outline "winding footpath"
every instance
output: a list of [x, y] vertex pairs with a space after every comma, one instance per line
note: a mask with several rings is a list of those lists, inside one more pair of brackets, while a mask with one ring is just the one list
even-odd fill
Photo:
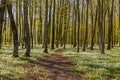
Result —
[[27, 68], [31, 68], [37, 65], [38, 66], [44, 69], [45, 70], [45, 74], [46, 72], [49, 76], [49, 78], [47, 79], [45, 79], [36, 74], [37, 75], [34, 75], [30, 74], [32, 75], [28, 75], [32, 77], [28, 79], [31, 80], [82, 80], [82, 77], [79, 75], [77, 75], [70, 70], [70, 67], [73, 66], [73, 65], [70, 60], [69, 60], [66, 58], [62, 56], [63, 50], [61, 49], [59, 49], [55, 51], [57, 53], [49, 57], [45, 57], [36, 62], [33, 62], [29, 64]]

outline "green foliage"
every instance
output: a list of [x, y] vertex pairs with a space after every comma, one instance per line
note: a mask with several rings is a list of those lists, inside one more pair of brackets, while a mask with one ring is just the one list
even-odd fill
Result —
[[112, 79], [119, 80], [120, 78], [120, 52], [119, 54], [120, 50], [119, 48], [115, 48], [110, 51], [106, 51], [106, 54], [105, 55], [101, 54], [98, 53], [100, 52], [96, 50], [92, 51], [89, 51], [77, 53], [74, 50], [76, 49], [72, 49], [66, 50], [66, 53], [65, 51], [64, 56], [69, 58], [74, 62], [75, 66], [71, 67], [71, 70], [78, 74], [80, 74], [84, 75], [85, 79], [88, 80], [97, 80], [95, 79], [100, 80]]
[[33, 73], [40, 75], [43, 77], [48, 77], [48, 76], [43, 69], [37, 66], [30, 68], [28, 68], [28, 69], [23, 66], [26, 65], [31, 62], [36, 61], [42, 57], [45, 56], [49, 56], [54, 53], [52, 52], [54, 51], [50, 51], [50, 54], [47, 54], [43, 53], [43, 49], [33, 49], [31, 52], [31, 57], [27, 58], [29, 57], [24, 57], [25, 49], [20, 49], [19, 52], [20, 57], [18, 58], [13, 58], [12, 55], [12, 50], [13, 50], [11, 46], [6, 46], [8, 47], [3, 47], [0, 51], [0, 80], [20, 80], [25, 79], [30, 77], [26, 74], [29, 72], [32, 74]]

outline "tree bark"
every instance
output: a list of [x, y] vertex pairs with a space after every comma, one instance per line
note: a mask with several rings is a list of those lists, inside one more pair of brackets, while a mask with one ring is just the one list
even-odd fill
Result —
[[4, 19], [3, 21], [4, 15], [3, 17], [5, 10], [5, 0], [1, 0], [0, 9], [0, 50], [2, 46], [2, 29], [3, 23]]
[[15, 23], [14, 18], [12, 11], [12, 6], [9, 2], [9, 4], [7, 4], [8, 13], [10, 18], [10, 22], [13, 34], [14, 48], [13, 57], [18, 57], [18, 31]]
[[56, 0], [54, 0], [53, 3], [53, 18], [52, 31], [52, 35], [50, 36], [52, 36], [51, 49], [54, 49], [55, 35], [55, 14], [56, 10], [54, 9], [56, 9], [55, 4], [56, 4]]
[[103, 27], [102, 24], [102, 15], [103, 11], [102, 10], [101, 2], [102, 1], [98, 0], [98, 7], [99, 5], [98, 10], [99, 10], [98, 13], [99, 11], [98, 20], [98, 27], [99, 31], [100, 43], [99, 44], [102, 55], [103, 54], [105, 53], [104, 46], [105, 48], [104, 44], [104, 40], [102, 28]]
[[45, 19], [44, 32], [44, 53], [48, 53], [48, 28], [47, 30], [48, 26], [48, 0], [46, 0], [45, 9]]
[[110, 16], [110, 24], [108, 30], [108, 45], [107, 49], [110, 50], [112, 46], [112, 42], [113, 32], [113, 20], [114, 8], [114, 0], [112, 0], [112, 5], [111, 12], [109, 18]]
[[86, 48], [88, 41], [88, 20], [89, 12], [88, 14], [89, 8], [89, 0], [86, 0], [87, 4], [86, 15], [86, 27], [85, 34], [83, 47], [83, 51], [87, 50], [86, 49]]
[[25, 55], [26, 57], [30, 57], [30, 49], [31, 51], [30, 38], [29, 28], [28, 19], [28, 0], [24, 0], [24, 28], [25, 34], [25, 38], [26, 50], [27, 48]]
[[78, 43], [77, 48], [77, 52], [79, 52], [80, 42], [80, 9], [79, 4], [80, 6], [79, 1], [80, 0], [77, 0], [77, 4], [78, 14], [78, 34], [77, 45]]
[[96, 6], [96, 13], [94, 26], [92, 36], [91, 42], [91, 46], [90, 49], [93, 50], [94, 42], [95, 35], [96, 31], [96, 27], [98, 14], [98, 8]]

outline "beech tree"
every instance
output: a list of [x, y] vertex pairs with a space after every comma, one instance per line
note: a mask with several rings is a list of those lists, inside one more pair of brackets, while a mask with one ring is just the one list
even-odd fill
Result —
[[52, 40], [51, 45], [51, 49], [54, 49], [55, 39], [55, 20], [56, 22], [55, 18], [56, 14], [55, 15], [56, 8], [55, 10], [56, 6], [55, 8], [56, 4], [56, 0], [54, 0], [53, 3], [53, 19], [52, 23], [53, 21], [52, 26], [52, 36], [51, 34], [52, 38], [51, 42]]
[[5, 0], [1, 0], [0, 9], [0, 49], [2, 45], [2, 30], [4, 18], [4, 15], [3, 17], [5, 10], [5, 3], [6, 1]]
[[88, 43], [88, 16], [89, 12], [88, 14], [89, 10], [89, 0], [86, 0], [87, 5], [86, 14], [86, 25], [85, 34], [83, 47], [83, 51], [85, 51]]
[[30, 51], [38, 46], [42, 47], [43, 48], [45, 53], [48, 53], [49, 48], [53, 50], [53, 49], [61, 47], [65, 49], [68, 48], [68, 45], [74, 47], [72, 48], [77, 48], [76, 51], [79, 52], [80, 50], [85, 51], [89, 49], [94, 50], [95, 48], [99, 49], [101, 53], [105, 53], [106, 46], [108, 50], [109, 50], [116, 46], [120, 45], [120, 0], [68, 0], [7, 0], [7, 3], [5, 3], [5, 0], [1, 0], [0, 7], [0, 48], [5, 45], [14, 45], [14, 52], [13, 56], [18, 56], [18, 47], [27, 49], [25, 55], [26, 56], [30, 56]]
[[102, 6], [103, 8], [102, 4], [103, 5], [101, 0], [98, 0], [98, 11], [99, 9], [98, 13], [99, 11], [98, 16], [98, 22], [99, 34], [100, 40], [99, 44], [101, 53], [105, 54], [103, 53], [105, 53], [104, 49], [105, 45], [104, 44], [104, 40], [102, 28], [103, 27], [102, 24], [103, 24], [102, 21], [103, 16], [102, 15], [103, 11]]
[[79, 4], [79, 0], [77, 0], [77, 4], [78, 16], [78, 38], [77, 42], [78, 40], [78, 45], [77, 52], [79, 52], [80, 42], [80, 34], [79, 36], [80, 32], [80, 9]]
[[18, 32], [15, 22], [14, 17], [12, 11], [12, 7], [11, 3], [8, 2], [7, 7], [10, 20], [11, 28], [12, 28], [13, 36], [14, 48], [13, 57], [18, 57]]
[[112, 40], [113, 28], [113, 20], [114, 8], [114, 0], [112, 0], [112, 5], [111, 12], [109, 12], [109, 18], [110, 16], [109, 20], [110, 18], [110, 24], [108, 30], [109, 28], [108, 33], [108, 45], [107, 49], [110, 50], [112, 46]]
[[25, 55], [25, 56], [29, 57], [30, 55], [31, 46], [30, 45], [30, 35], [29, 30], [28, 17], [28, 0], [24, 0], [24, 25], [25, 39], [25, 45], [27, 49]]
[[44, 29], [44, 52], [47, 53], [48, 53], [48, 0], [46, 0], [45, 7], [45, 16]]

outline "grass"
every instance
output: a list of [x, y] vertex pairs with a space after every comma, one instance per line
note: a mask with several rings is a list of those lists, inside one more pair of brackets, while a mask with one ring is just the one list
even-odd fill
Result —
[[104, 80], [109, 79], [116, 80], [120, 80], [120, 48], [115, 48], [111, 50], [110, 51], [106, 50], [106, 54], [100, 54], [98, 49], [97, 51], [97, 49], [92, 51], [90, 50], [88, 50], [84, 52], [80, 51], [80, 53], [76, 53], [76, 49], [74, 48], [69, 48], [65, 50], [64, 56], [72, 60], [75, 65], [76, 66], [71, 67], [71, 70], [78, 74], [80, 74], [84, 76], [85, 80]]
[[[39, 75], [39, 74], [44, 77], [47, 77], [47, 73], [46, 75], [45, 72], [42, 68], [36, 66], [32, 68], [27, 69], [22, 66], [19, 65], [24, 65], [29, 63], [33, 61], [37, 61], [39, 59], [44, 56], [49, 56], [54, 53], [53, 51], [49, 51], [49, 54], [47, 54], [43, 53], [43, 49], [42, 48], [36, 49], [31, 50], [31, 57], [25, 57], [23, 56], [26, 50], [24, 49], [19, 49], [19, 58], [13, 58], [12, 56], [13, 48], [10, 46], [7, 46], [3, 47], [0, 51], [0, 80], [18, 80], [27, 79], [28, 77], [29, 76], [25, 74], [28, 72], [34, 72]], [[18, 65], [20, 66], [17, 66]]]
[[[104, 80], [108, 79], [115, 80], [120, 80], [120, 48], [117, 47], [111, 50], [110, 51], [106, 50], [106, 54], [100, 54], [98, 49], [96, 49], [92, 51], [88, 49], [84, 52], [80, 51], [80, 53], [76, 53], [76, 49], [71, 47], [67, 47], [67, 49], [65, 49], [64, 56], [72, 60], [75, 65], [72, 68], [71, 66], [71, 70], [77, 74], [82, 74], [85, 79], [86, 80]], [[45, 78], [49, 77], [49, 75], [45, 73], [44, 69], [40, 68], [41, 67], [36, 66], [29, 68], [25, 68], [22, 66], [20, 65], [26, 65], [31, 62], [36, 61], [42, 57], [45, 56], [49, 56], [55, 52], [53, 51], [49, 51], [49, 54], [47, 54], [43, 53], [43, 49], [41, 48], [36, 48], [32, 50], [31, 51], [31, 56], [30, 58], [26, 57], [23, 56], [25, 52], [25, 49], [19, 49], [19, 58], [14, 58], [10, 56], [12, 56], [13, 48], [11, 46], [7, 46], [0, 49], [0, 80], [22, 80], [26, 79], [30, 77], [29, 75], [32, 74], [33, 76], [36, 75], [40, 75], [40, 76]], [[80, 50], [82, 50], [81, 48]]]

